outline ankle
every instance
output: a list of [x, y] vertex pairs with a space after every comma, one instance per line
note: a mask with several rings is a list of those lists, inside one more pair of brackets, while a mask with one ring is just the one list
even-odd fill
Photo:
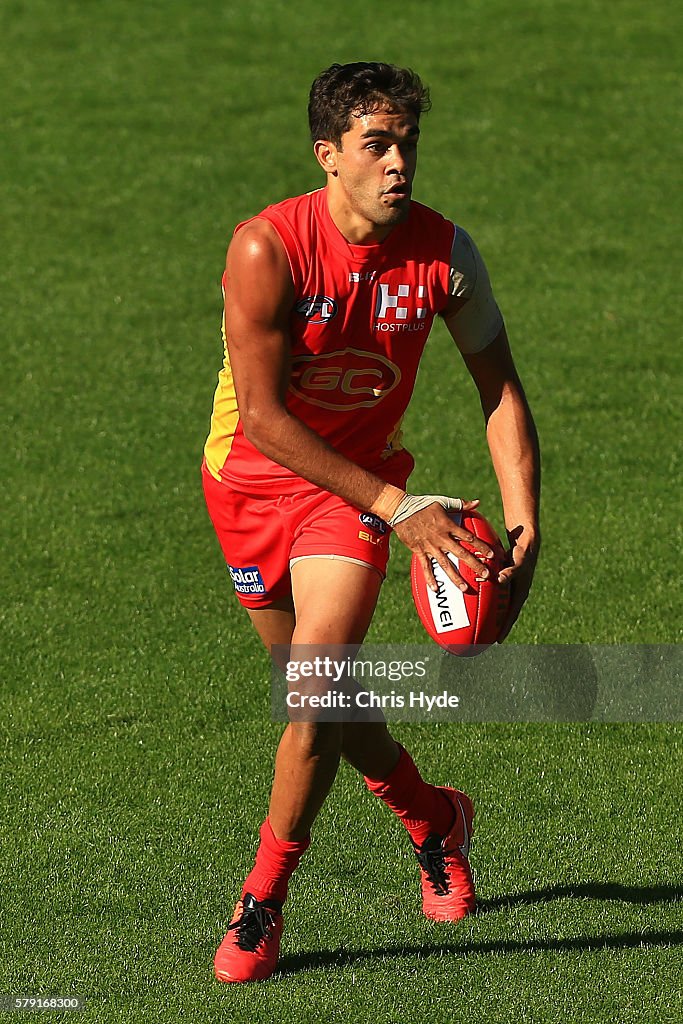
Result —
[[256, 856], [254, 866], [244, 882], [243, 895], [248, 892], [253, 894], [259, 900], [275, 900], [283, 904], [287, 896], [289, 879], [298, 865], [301, 858], [310, 844], [310, 837], [300, 840], [290, 841], [279, 839], [273, 831], [269, 818], [265, 818], [260, 830], [260, 842]]

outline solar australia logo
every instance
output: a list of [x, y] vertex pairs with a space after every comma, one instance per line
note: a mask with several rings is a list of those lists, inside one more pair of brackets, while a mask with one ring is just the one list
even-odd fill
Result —
[[314, 296], [308, 296], [298, 301], [295, 306], [295, 312], [312, 324], [323, 324], [329, 321], [337, 314], [338, 308], [337, 304], [335, 300], [325, 295], [316, 295]]
[[256, 565], [245, 567], [233, 567], [229, 565], [227, 567], [230, 573], [236, 592], [244, 594], [263, 594], [267, 591], [260, 571]]

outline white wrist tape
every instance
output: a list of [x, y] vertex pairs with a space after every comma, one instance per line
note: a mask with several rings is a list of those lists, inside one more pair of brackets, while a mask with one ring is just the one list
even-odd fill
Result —
[[388, 521], [389, 527], [394, 527], [417, 512], [422, 510], [434, 503], [438, 503], [447, 511], [461, 511], [463, 507], [463, 499], [439, 495], [412, 495], [407, 493], [400, 502], [392, 517]]

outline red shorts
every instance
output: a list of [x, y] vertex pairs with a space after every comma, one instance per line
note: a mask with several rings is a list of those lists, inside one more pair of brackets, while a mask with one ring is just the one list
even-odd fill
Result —
[[221, 546], [239, 601], [247, 608], [265, 608], [275, 600], [291, 593], [290, 564], [294, 559], [314, 555], [345, 557], [370, 565], [385, 576], [388, 561], [390, 528], [378, 516], [358, 510], [335, 495], [303, 482], [306, 489], [299, 493], [275, 496], [255, 496], [235, 491], [225, 483], [217, 481], [204, 466], [202, 473], [204, 490], [208, 511]]

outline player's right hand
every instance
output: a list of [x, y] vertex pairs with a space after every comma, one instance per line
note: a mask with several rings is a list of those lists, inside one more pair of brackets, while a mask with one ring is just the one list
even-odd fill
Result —
[[[447, 515], [447, 511], [472, 511], [478, 506], [479, 500], [466, 500], [437, 495], [412, 495], [406, 494], [389, 521], [399, 539], [418, 557], [428, 586], [433, 592], [438, 589], [432, 566], [432, 560], [439, 564], [450, 580], [462, 591], [467, 591], [468, 585], [458, 572], [449, 554], [468, 565], [479, 579], [486, 579], [490, 573], [483, 561], [494, 554], [490, 547], [471, 532], [459, 526]], [[473, 546], [474, 554], [463, 546], [463, 542]]]

